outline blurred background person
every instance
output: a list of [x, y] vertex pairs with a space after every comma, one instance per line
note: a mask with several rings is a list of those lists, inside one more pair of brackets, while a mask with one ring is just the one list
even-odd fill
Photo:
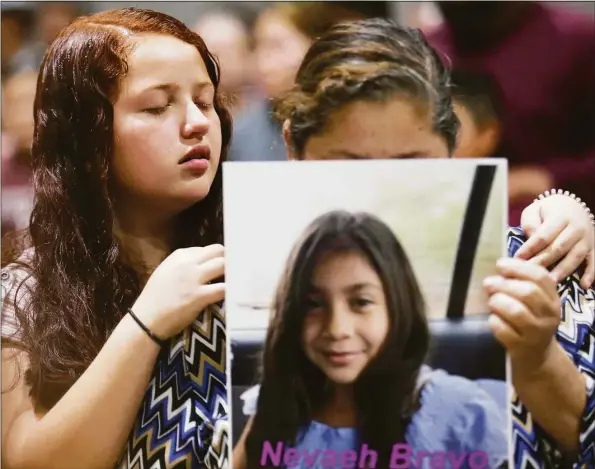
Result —
[[429, 32], [429, 41], [450, 60], [455, 68], [492, 74], [502, 91], [503, 109], [501, 117], [502, 144], [498, 156], [509, 158], [510, 171], [509, 184], [510, 224], [518, 225], [522, 208], [538, 195], [549, 189], [562, 187], [576, 193], [590, 206], [595, 206], [595, 38], [595, 16], [577, 12], [569, 8], [552, 6], [541, 2], [448, 1], [437, 3], [445, 22]]
[[15, 229], [21, 229], [27, 227], [32, 204], [31, 168], [30, 153], [34, 130], [33, 107], [36, 89], [37, 71], [24, 71], [13, 75], [3, 83], [2, 104], [2, 216], [1, 224], [3, 235]]
[[400, 3], [406, 8], [403, 8], [402, 23], [408, 27], [421, 29], [426, 32], [428, 32], [435, 28], [439, 27], [443, 21], [442, 15], [434, 2], [429, 1], [427, 2], [414, 2]]
[[29, 4], [22, 2], [2, 3], [2, 120], [1, 124], [2, 140], [2, 207], [1, 226], [2, 236], [27, 226], [33, 202], [32, 175], [30, 152], [34, 130], [33, 105], [35, 96], [38, 70], [47, 47], [64, 27], [69, 24], [84, 11], [85, 3], [67, 2], [37, 2]]
[[10, 64], [10, 73], [18, 73], [22, 71], [38, 70], [44, 55], [47, 47], [51, 43], [61, 30], [67, 26], [77, 17], [83, 14], [83, 8], [86, 2], [37, 2], [35, 6], [34, 15], [34, 23], [31, 37], [12, 58]]
[[457, 116], [461, 124], [457, 138], [457, 143], [453, 156], [463, 158], [498, 156], [497, 152], [501, 141], [500, 108], [500, 95], [497, 83], [487, 74], [476, 73], [454, 70], [451, 75], [453, 104]]
[[279, 124], [272, 118], [271, 101], [281, 96], [291, 88], [298, 68], [312, 41], [323, 33], [331, 26], [339, 22], [361, 19], [367, 16], [379, 16], [383, 14], [378, 8], [386, 8], [385, 2], [373, 2], [376, 9], [367, 10], [358, 2], [297, 2], [275, 4], [263, 10], [257, 18], [254, 27], [254, 59], [256, 66], [255, 77], [263, 96], [248, 104], [245, 110], [234, 123], [234, 134], [229, 157], [230, 161], [275, 160], [284, 161], [286, 157]]
[[19, 8], [11, 2], [2, 2], [1, 27], [2, 40], [0, 41], [1, 49], [1, 70], [3, 79], [10, 71], [11, 63], [15, 55], [20, 51], [28, 37], [34, 22], [34, 12], [29, 9]]
[[242, 110], [250, 96], [254, 83], [252, 54], [249, 27], [239, 13], [231, 9], [210, 12], [200, 15], [193, 28], [205, 41], [212, 53], [219, 59], [222, 71], [220, 88], [231, 100], [233, 114], [237, 115]]

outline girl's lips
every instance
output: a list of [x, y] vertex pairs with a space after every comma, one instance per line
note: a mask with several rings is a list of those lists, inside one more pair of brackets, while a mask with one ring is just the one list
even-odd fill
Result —
[[209, 167], [209, 161], [205, 159], [191, 159], [179, 164], [183, 167], [183, 168], [193, 172], [193, 173], [204, 174]]
[[337, 366], [344, 366], [349, 364], [360, 355], [361, 352], [322, 352], [328, 362], [332, 365]]
[[193, 160], [206, 160], [206, 161], [210, 160], [210, 147], [205, 144], [199, 144], [192, 147], [184, 156], [179, 162], [179, 164], [185, 164]]

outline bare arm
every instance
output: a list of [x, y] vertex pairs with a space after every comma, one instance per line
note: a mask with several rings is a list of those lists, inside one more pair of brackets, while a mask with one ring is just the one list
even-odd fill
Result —
[[[125, 315], [88, 368], [56, 405], [46, 412], [36, 412], [25, 383], [21, 379], [15, 388], [2, 395], [2, 467], [9, 469], [98, 469], [113, 468], [121, 457], [148, 385], [160, 347], [139, 327], [130, 315]], [[224, 295], [224, 285], [220, 283], [208, 283], [224, 274], [223, 246], [214, 245], [203, 248], [178, 249], [164, 260], [151, 276], [133, 307], [138, 317], [160, 338], [172, 337], [188, 326], [207, 305], [221, 301]], [[15, 380], [15, 364], [21, 363], [21, 378], [27, 358], [23, 352], [11, 357], [10, 351], [3, 353], [2, 381], [12, 384]], [[3, 289], [3, 309], [19, 302], [17, 295], [8, 294], [5, 302]]]
[[130, 316], [126, 315], [114, 331], [96, 358], [85, 372], [54, 407], [45, 413], [36, 413], [23, 377], [27, 362], [26, 354], [13, 347], [2, 349], [2, 381], [6, 390], [2, 396], [2, 466], [8, 469], [96, 469], [114, 468], [121, 456], [148, 384], [160, 348], [142, 331]]
[[243, 430], [240, 438], [232, 452], [232, 465], [233, 469], [246, 469], [247, 467], [246, 449], [245, 445], [247, 436], [252, 426], [253, 418], [254, 417], [250, 417]]
[[555, 335], [561, 321], [560, 309], [566, 300], [561, 298], [555, 282], [545, 268], [531, 262], [517, 259], [501, 259], [497, 265], [499, 275], [486, 278], [484, 284], [489, 295], [488, 305], [491, 311], [490, 324], [496, 337], [509, 351], [512, 368], [512, 379], [517, 395], [543, 429], [556, 441], [559, 449], [570, 456], [577, 453], [579, 446], [579, 434], [587, 397], [586, 380], [558, 342]]
[[540, 368], [531, 373], [527, 373], [522, 367], [516, 367], [512, 363], [512, 374], [513, 384], [518, 396], [528, 409], [537, 423], [555, 440], [559, 443], [561, 449], [571, 455], [576, 455], [578, 450], [580, 425], [586, 403], [587, 396], [585, 379], [556, 341], [552, 347], [547, 360]]

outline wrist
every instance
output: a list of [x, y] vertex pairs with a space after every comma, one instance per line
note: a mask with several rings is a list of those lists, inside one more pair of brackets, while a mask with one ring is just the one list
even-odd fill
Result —
[[[154, 335], [159, 340], [165, 340], [169, 339], [170, 335], [165, 324], [163, 323], [154, 307], [148, 306], [141, 301], [136, 301], [126, 313], [132, 311], [137, 320], [130, 314], [125, 314], [134, 320], [141, 331], [145, 328], [150, 332], [142, 331], [149, 336]], [[138, 324], [139, 320], [143, 325]]]
[[541, 351], [530, 350], [526, 353], [515, 355], [511, 355], [511, 363], [513, 379], [524, 380], [537, 380], [549, 373], [549, 369], [558, 361], [560, 354], [565, 354], [554, 337], [545, 349]]
[[163, 347], [167, 345], [167, 341], [161, 338], [154, 333], [150, 328], [146, 326], [143, 322], [135, 313], [132, 308], [128, 308], [128, 313], [134, 320], [137, 324], [147, 335], [152, 340], [160, 347]]
[[141, 348], [144, 350], [153, 350], [158, 352], [162, 348], [149, 337], [137, 323], [130, 314], [125, 314], [116, 329], [121, 331], [121, 333], [126, 337], [126, 341], [129, 345], [135, 343], [134, 347]]

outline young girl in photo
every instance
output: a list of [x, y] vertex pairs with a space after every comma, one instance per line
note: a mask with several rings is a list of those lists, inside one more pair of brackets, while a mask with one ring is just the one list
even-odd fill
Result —
[[47, 51], [40, 70], [34, 108], [35, 132], [32, 150], [35, 202], [28, 233], [2, 257], [2, 467], [9, 469], [66, 469], [222, 467], [227, 460], [226, 422], [225, 329], [219, 306], [224, 297], [221, 197], [221, 163], [225, 158], [231, 132], [231, 119], [219, 92], [219, 68], [200, 37], [178, 20], [158, 12], [131, 8], [104, 12], [80, 18], [63, 30]]
[[[595, 441], [595, 386], [591, 377], [595, 375], [595, 364], [592, 354], [586, 352], [595, 338], [595, 242], [593, 218], [589, 208], [568, 193], [553, 190], [543, 194], [523, 212], [520, 228], [510, 228], [508, 235], [509, 259], [502, 259], [497, 265], [497, 275], [485, 280], [492, 331], [509, 353], [516, 396], [512, 407], [514, 464], [515, 468], [595, 464], [592, 448]], [[276, 114], [282, 125], [289, 159], [297, 160], [324, 160], [390, 158], [432, 158], [452, 156], [457, 146], [458, 121], [453, 110], [449, 72], [419, 31], [399, 27], [388, 20], [374, 19], [341, 24], [333, 28], [310, 47], [297, 74], [294, 88], [276, 104]]]
[[[508, 456], [507, 409], [498, 404], [474, 382], [422, 366], [428, 354], [430, 339], [423, 297], [406, 253], [389, 227], [371, 214], [336, 211], [320, 216], [307, 229], [291, 253], [276, 293], [264, 350], [261, 386], [248, 391], [244, 409], [251, 417], [233, 453], [233, 469], [265, 467], [307, 468], [342, 467], [346, 452], [355, 450], [358, 462], [354, 467], [380, 468], [397, 467], [473, 467], [496, 468], [504, 464]], [[394, 457], [393, 448], [396, 444], [408, 445], [412, 466], [394, 466], [405, 462]], [[282, 442], [284, 451], [295, 448], [298, 454], [294, 459], [277, 451], [277, 442]], [[364, 444], [378, 454], [375, 460], [371, 455], [362, 466]]]

